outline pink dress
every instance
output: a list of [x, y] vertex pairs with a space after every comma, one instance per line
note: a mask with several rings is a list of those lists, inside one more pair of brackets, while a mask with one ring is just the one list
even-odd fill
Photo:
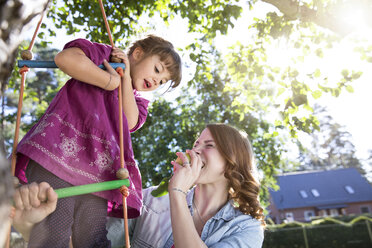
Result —
[[[71, 78], [59, 91], [42, 117], [37, 124], [33, 126], [20, 142], [17, 149], [18, 155], [16, 167], [16, 175], [22, 182], [26, 183], [25, 170], [30, 159], [35, 161], [49, 171], [72, 185], [80, 185], [100, 182], [117, 179], [115, 175], [120, 166], [118, 99], [118, 90], [107, 91]], [[124, 154], [125, 166], [129, 172], [130, 185], [129, 190], [130, 195], [127, 199], [129, 218], [138, 217], [142, 202], [142, 184], [139, 169], [135, 161], [132, 147], [130, 133], [140, 128], [146, 122], [148, 101], [142, 97], [134, 90], [135, 97], [139, 110], [139, 120], [135, 128], [129, 131], [126, 117], [123, 112]], [[64, 48], [77, 47], [83, 50], [86, 55], [97, 65], [101, 65], [104, 59], [108, 60], [112, 49], [109, 45], [94, 43], [84, 39], [77, 39], [66, 44]], [[108, 200], [108, 212], [110, 216], [122, 217], [122, 194], [117, 190], [94, 193], [98, 196]]]

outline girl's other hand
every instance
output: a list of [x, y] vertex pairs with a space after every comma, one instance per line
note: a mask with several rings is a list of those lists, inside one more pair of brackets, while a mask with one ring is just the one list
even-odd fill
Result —
[[123, 64], [125, 64], [124, 75], [124, 76], [127, 81], [129, 78], [131, 83], [130, 70], [130, 63], [127, 54], [125, 53], [120, 49], [116, 47], [113, 47], [111, 54], [111, 56], [121, 59]]
[[126, 56], [125, 52], [124, 52], [120, 49], [116, 47], [113, 47], [111, 53], [111, 57], [113, 57], [117, 58], [121, 60], [124, 60], [124, 56], [125, 58]]

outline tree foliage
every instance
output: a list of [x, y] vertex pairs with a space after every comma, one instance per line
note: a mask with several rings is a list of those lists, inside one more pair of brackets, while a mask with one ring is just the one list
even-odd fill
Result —
[[311, 141], [309, 146], [304, 146], [300, 143], [299, 147], [301, 148], [300, 157], [301, 164], [298, 169], [303, 170], [313, 169], [314, 170], [326, 170], [340, 168], [348, 168], [353, 167], [358, 169], [361, 174], [366, 174], [362, 166], [361, 161], [357, 158], [355, 146], [352, 142], [352, 138], [350, 133], [346, 131], [344, 127], [334, 121], [332, 117], [329, 115], [324, 107], [316, 106], [315, 110], [315, 114], [318, 118], [320, 122], [319, 129], [309, 134], [311, 137]]
[[[183, 95], [170, 102], [161, 96], [151, 106], [147, 122], [142, 129], [133, 134], [134, 153], [141, 169], [144, 185], [158, 184], [162, 178], [169, 175], [171, 170], [169, 161], [175, 159], [174, 152], [191, 148], [197, 135], [207, 123], [216, 122], [229, 123], [246, 131], [249, 135], [253, 145], [263, 184], [267, 186], [274, 186], [274, 175], [283, 169], [287, 162], [283, 155], [287, 150], [287, 143], [291, 139], [298, 139], [298, 132], [311, 132], [320, 128], [318, 119], [313, 115], [313, 105], [322, 95], [330, 94], [336, 97], [344, 90], [353, 92], [353, 82], [362, 76], [362, 72], [340, 67], [338, 77], [331, 78], [326, 71], [314, 64], [307, 66], [310, 57], [322, 60], [328, 50], [343, 40], [353, 30], [344, 26], [336, 10], [343, 6], [364, 4], [364, 10], [371, 10], [371, 4], [367, 1], [323, 0], [303, 1], [285, 0], [281, 1], [267, 0], [230, 1], [220, 0], [203, 1], [199, 0], [177, 1], [164, 0], [156, 1], [109, 1], [103, 1], [113, 38], [119, 45], [126, 46], [130, 38], [151, 29], [151, 24], [144, 27], [138, 20], [144, 17], [160, 17], [164, 23], [156, 25], [168, 25], [176, 15], [188, 21], [188, 32], [197, 34], [195, 40], [180, 51], [195, 65], [195, 71], [190, 81], [184, 82]], [[83, 30], [87, 33], [87, 38], [97, 42], [109, 42], [101, 15], [98, 3], [86, 0], [66, 1], [52, 0], [47, 16], [54, 22], [55, 27], [43, 26], [39, 36], [43, 38], [56, 35], [56, 31], [64, 27], [69, 35]], [[241, 40], [224, 51], [219, 51], [215, 44], [217, 40], [225, 35], [229, 35], [229, 31], [242, 16], [244, 7], [252, 12], [263, 7], [270, 7], [263, 18], [254, 18], [247, 30], [251, 35], [250, 39]], [[26, 97], [37, 99], [37, 111], [27, 112], [34, 118], [33, 113], [45, 108], [44, 104], [57, 88], [45, 88], [43, 81], [55, 76], [43, 73], [31, 79], [30, 91]], [[355, 50], [367, 64], [372, 62], [372, 48], [368, 43], [355, 39]], [[270, 48], [285, 44], [281, 65], [273, 63], [270, 54]], [[272, 119], [272, 114], [276, 114], [276, 119]]]

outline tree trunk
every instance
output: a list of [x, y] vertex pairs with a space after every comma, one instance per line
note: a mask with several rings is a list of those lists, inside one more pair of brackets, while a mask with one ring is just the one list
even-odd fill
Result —
[[[0, 96], [2, 99], [9, 78], [13, 69], [14, 63], [15, 62], [17, 49], [23, 38], [25, 32], [30, 28], [28, 24], [47, 7], [49, 0], [33, 0], [29, 1], [13, 0], [0, 0], [0, 90]], [[6, 220], [9, 213], [9, 203], [13, 193], [12, 189], [13, 189], [10, 166], [6, 158], [5, 159], [4, 149], [3, 128], [0, 126], [0, 190], [0, 198], [1, 220]], [[0, 223], [0, 228], [2, 236], [0, 239], [0, 247], [2, 247], [4, 242], [3, 238], [7, 232], [5, 229], [7, 222], [3, 223]]]
[[24, 33], [30, 28], [30, 22], [44, 10], [50, 0], [34, 0], [30, 1], [10, 0], [0, 0], [0, 79], [1, 87], [6, 83], [11, 74], [16, 56], [17, 49], [23, 38]]

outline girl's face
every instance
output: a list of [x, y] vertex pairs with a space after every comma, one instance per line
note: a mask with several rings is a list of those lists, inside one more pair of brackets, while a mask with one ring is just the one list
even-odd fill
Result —
[[196, 183], [201, 184], [210, 184], [217, 183], [221, 185], [226, 185], [228, 181], [224, 176], [226, 162], [218, 150], [215, 142], [208, 128], [205, 128], [201, 134], [194, 144], [193, 150], [200, 156], [203, 163], [203, 166], [199, 177]]
[[130, 61], [130, 76], [131, 74], [133, 88], [139, 91], [152, 91], [156, 89], [161, 85], [164, 84], [170, 80], [170, 73], [166, 68], [164, 63], [160, 59], [159, 55], [154, 55], [145, 57], [144, 54], [140, 48], [137, 48], [133, 51], [132, 58]]

